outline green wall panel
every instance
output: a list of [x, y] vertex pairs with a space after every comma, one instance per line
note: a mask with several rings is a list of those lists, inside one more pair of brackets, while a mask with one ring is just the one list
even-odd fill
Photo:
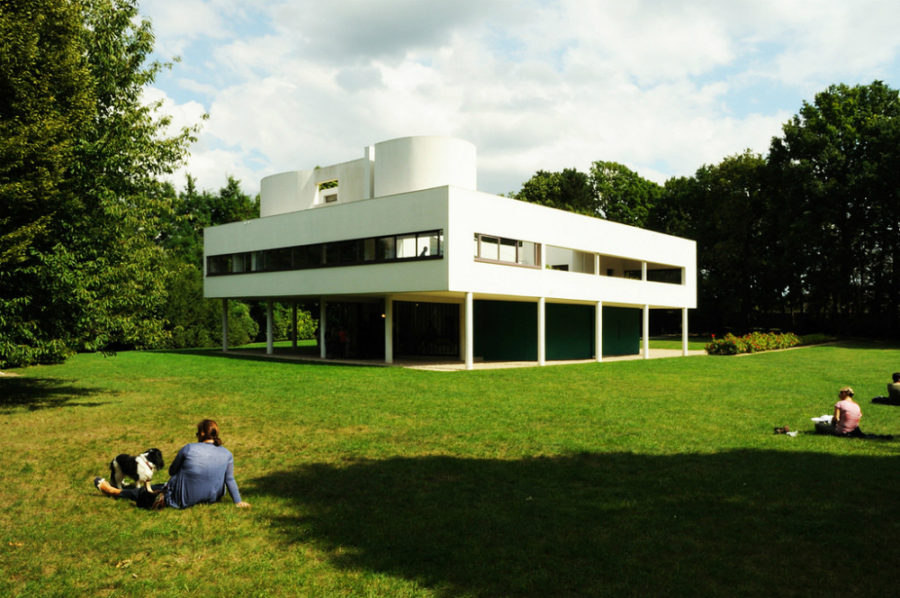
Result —
[[595, 307], [590, 305], [580, 305], [547, 303], [545, 307], [546, 311], [546, 359], [553, 360], [590, 359], [594, 354]]
[[602, 338], [603, 348], [603, 355], [631, 355], [640, 353], [640, 345], [642, 313], [641, 309], [604, 306], [602, 311], [603, 323]]
[[[489, 361], [532, 361], [537, 359], [537, 303], [524, 302], [475, 300], [474, 305], [474, 356]], [[595, 306], [546, 303], [546, 358], [550, 360], [589, 359], [594, 356]], [[640, 353], [641, 320], [642, 314], [641, 309], [604, 306], [603, 311], [603, 355], [631, 355]]]
[[519, 302], [476, 300], [473, 307], [474, 356], [482, 358], [487, 361], [532, 361], [537, 359], [537, 303]]

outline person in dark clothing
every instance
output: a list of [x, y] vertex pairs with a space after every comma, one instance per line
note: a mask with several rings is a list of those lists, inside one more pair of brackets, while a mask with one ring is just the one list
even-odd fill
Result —
[[877, 404], [900, 405], [900, 372], [896, 372], [892, 374], [892, 382], [887, 384], [888, 396], [880, 396], [873, 398], [871, 402]]

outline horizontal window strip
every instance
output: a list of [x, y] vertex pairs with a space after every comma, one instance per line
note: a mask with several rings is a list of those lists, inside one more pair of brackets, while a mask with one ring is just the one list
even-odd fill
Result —
[[377, 264], [437, 259], [442, 259], [444, 241], [442, 229], [416, 232], [294, 246], [207, 256], [206, 265], [206, 276], [216, 276], [273, 272]]

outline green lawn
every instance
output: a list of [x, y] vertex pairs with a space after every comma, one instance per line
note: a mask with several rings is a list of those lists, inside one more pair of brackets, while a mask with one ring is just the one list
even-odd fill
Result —
[[[210, 351], [78, 355], [64, 365], [27, 368], [0, 382], [0, 595], [43, 596], [486, 596], [679, 596], [684, 595], [875, 596], [895, 593], [897, 576], [893, 563], [900, 530], [900, 440], [850, 440], [812, 436], [810, 417], [829, 412], [841, 385], [853, 385], [863, 406], [865, 431], [900, 434], [900, 408], [868, 404], [900, 366], [900, 347], [860, 344], [823, 346], [737, 357], [695, 357], [505, 370], [443, 373], [389, 368], [312, 365], [240, 358]], [[99, 495], [91, 483], [115, 454], [159, 446], [168, 463], [205, 416], [216, 419], [236, 460], [236, 476], [249, 512], [224, 504], [150, 513]], [[786, 424], [803, 432], [796, 438], [772, 434], [773, 426]]]

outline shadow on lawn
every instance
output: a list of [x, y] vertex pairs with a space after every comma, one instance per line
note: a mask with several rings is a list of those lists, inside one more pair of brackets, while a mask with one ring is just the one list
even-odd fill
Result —
[[[591, 454], [510, 461], [430, 457], [354, 462], [340, 466], [317, 464], [256, 479], [248, 493], [287, 499], [294, 514], [271, 522], [287, 543], [309, 542], [324, 550], [335, 565], [415, 580], [444, 596], [762, 595], [889, 595], [896, 590], [895, 568], [887, 555], [894, 554], [900, 527], [898, 489], [898, 457], [852, 457], [768, 451], [739, 451], [708, 455], [648, 456], [629, 454]], [[851, 580], [838, 579], [851, 570]], [[849, 559], [847, 567], [834, 566]]]
[[[366, 364], [349, 361], [322, 361], [318, 359], [319, 352], [317, 347], [298, 347], [298, 349], [276, 348], [274, 354], [267, 355], [264, 348], [251, 347], [253, 348], [235, 348], [223, 353], [220, 349], [194, 349], [160, 350], [158, 352], [176, 355], [187, 355], [244, 361], [252, 361], [269, 363], [274, 362], [290, 363], [300, 365], [342, 366], [343, 367], [363, 366]], [[305, 362], [305, 357], [311, 358]]]
[[75, 399], [96, 394], [99, 390], [74, 386], [70, 380], [51, 378], [38, 378], [14, 376], [2, 376], [0, 380], [0, 412], [6, 412], [19, 408], [26, 408], [30, 410], [35, 410], [68, 406], [96, 406], [102, 403], [70, 403]]

